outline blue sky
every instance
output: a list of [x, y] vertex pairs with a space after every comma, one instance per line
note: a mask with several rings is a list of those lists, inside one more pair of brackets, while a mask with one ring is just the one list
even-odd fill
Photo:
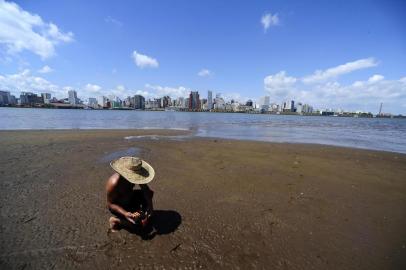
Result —
[[280, 1], [54, 1], [34, 1], [0, 2], [0, 87], [17, 94], [21, 91], [50, 92], [59, 97], [65, 97], [68, 89], [76, 89], [80, 98], [110, 94], [115, 94], [122, 98], [139, 93], [151, 97], [168, 94], [173, 97], [182, 96], [191, 90], [197, 90], [205, 97], [208, 90], [221, 93], [227, 98], [246, 99], [269, 95], [271, 102], [279, 103], [289, 99], [309, 103], [318, 108], [337, 108], [377, 112], [380, 102], [384, 102], [384, 111], [406, 114], [406, 1]]

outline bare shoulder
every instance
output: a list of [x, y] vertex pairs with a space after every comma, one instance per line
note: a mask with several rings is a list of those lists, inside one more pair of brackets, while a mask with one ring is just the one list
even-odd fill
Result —
[[118, 173], [114, 173], [114, 174], [110, 176], [106, 183], [106, 189], [108, 192], [114, 190], [114, 189], [117, 185], [120, 175]]

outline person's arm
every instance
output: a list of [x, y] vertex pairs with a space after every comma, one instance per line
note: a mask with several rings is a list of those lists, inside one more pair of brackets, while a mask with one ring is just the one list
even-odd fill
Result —
[[116, 199], [117, 193], [115, 190], [114, 179], [113, 180], [109, 179], [109, 180], [106, 187], [107, 195], [107, 208], [115, 214], [124, 218], [133, 224], [137, 223], [136, 222], [136, 219], [140, 217], [140, 213], [132, 213], [127, 211], [123, 208], [117, 204], [115, 203]]

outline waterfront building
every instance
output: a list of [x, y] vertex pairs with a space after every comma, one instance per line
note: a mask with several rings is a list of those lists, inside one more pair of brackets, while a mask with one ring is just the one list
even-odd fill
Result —
[[145, 103], [145, 109], [150, 109], [152, 110], [161, 108], [160, 107], [160, 99], [155, 99], [153, 100], [147, 100]]
[[198, 91], [191, 91], [189, 97], [189, 107], [188, 105], [189, 110], [199, 110], [201, 107], [200, 102], [199, 95]]
[[260, 98], [258, 102], [259, 108], [260, 109], [266, 111], [270, 110], [269, 109], [270, 101], [270, 97], [268, 96], [264, 96]]
[[291, 104], [290, 109], [291, 107], [291, 112], [295, 112], [295, 108], [294, 103], [295, 105], [294, 100], [291, 100]]
[[303, 104], [302, 107], [302, 113], [313, 113], [313, 107], [307, 104]]
[[97, 99], [97, 103], [100, 107], [104, 108], [108, 107], [108, 101], [109, 101], [107, 97], [105, 96], [99, 96]]
[[50, 103], [51, 98], [51, 94], [49, 93], [41, 93], [41, 98], [42, 96], [43, 103], [48, 104]]
[[43, 103], [42, 98], [33, 93], [29, 92], [22, 92], [20, 96], [20, 104], [22, 105], [29, 106], [33, 106], [37, 104], [41, 104]]
[[253, 101], [249, 99], [246, 103], [245, 105], [249, 107], [253, 107]]
[[9, 105], [11, 105], [11, 96], [9, 91], [0, 91], [0, 106]]
[[176, 102], [175, 106], [180, 108], [184, 108], [186, 107], [185, 104], [185, 98], [181, 97], [178, 97], [177, 101], [176, 99]]
[[133, 98], [129, 96], [126, 97], [128, 98], [125, 98], [122, 102], [122, 106], [128, 108], [133, 108], [134, 105]]
[[78, 100], [77, 96], [77, 92], [74, 90], [69, 90], [68, 93], [68, 98], [69, 102], [71, 105], [75, 105], [79, 103]]
[[112, 95], [110, 95], [108, 96], [109, 102], [110, 103], [108, 107], [113, 108], [121, 108], [122, 106], [122, 101], [118, 96]]
[[238, 102], [232, 101], [231, 105], [231, 109], [233, 112], [237, 112], [241, 110], [239, 110], [240, 104]]
[[280, 105], [279, 105], [275, 103], [271, 103], [269, 107], [269, 111], [270, 111], [274, 113], [278, 112], [280, 108]]
[[145, 109], [145, 98], [143, 96], [139, 95], [135, 95], [133, 99], [133, 108], [136, 109], [141, 110]]
[[10, 95], [9, 104], [10, 105], [16, 105], [17, 103], [17, 99], [14, 95]]
[[233, 110], [232, 107], [231, 103], [226, 103], [225, 106], [225, 110], [229, 112], [231, 112]]
[[217, 110], [224, 110], [226, 109], [226, 105], [224, 99], [220, 97], [218, 97], [216, 96], [214, 105], [214, 109]]
[[213, 104], [212, 95], [212, 91], [208, 91], [208, 95], [207, 102], [208, 102], [207, 106], [208, 108], [206, 109], [210, 110], [213, 109]]
[[110, 106], [111, 104], [111, 108], [115, 109], [123, 107], [122, 106], [121, 99], [120, 101], [114, 100], [116, 101], [111, 101]]
[[281, 107], [282, 107], [281, 111], [284, 112], [290, 112], [292, 111], [291, 107], [292, 103], [293, 102], [285, 101], [283, 102]]
[[114, 102], [121, 103], [121, 99], [117, 96], [113, 95], [108, 95], [108, 98], [110, 102]]
[[169, 106], [170, 106], [171, 102], [171, 98], [168, 96], [163, 96], [165, 97], [161, 98], [160, 102], [160, 106], [161, 108], [165, 108]]
[[98, 103], [96, 98], [90, 97], [88, 100], [88, 106], [93, 108], [97, 108], [98, 107]]
[[303, 108], [303, 104], [300, 102], [299, 102], [296, 107], [296, 111], [298, 114], [302, 114]]
[[240, 112], [248, 112], [253, 110], [253, 108], [254, 107], [250, 106], [239, 104], [238, 109], [237, 111]]
[[210, 110], [208, 108], [208, 103], [207, 102], [205, 103], [201, 103], [202, 105], [201, 106], [202, 110], [206, 111]]

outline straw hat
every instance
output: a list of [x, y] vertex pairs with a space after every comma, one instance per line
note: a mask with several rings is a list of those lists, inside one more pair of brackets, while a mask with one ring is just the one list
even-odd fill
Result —
[[155, 175], [155, 172], [151, 165], [145, 161], [137, 157], [132, 157], [126, 156], [128, 157], [122, 157], [111, 162], [110, 165], [113, 169], [131, 183], [136, 184], [146, 184], [152, 181]]

